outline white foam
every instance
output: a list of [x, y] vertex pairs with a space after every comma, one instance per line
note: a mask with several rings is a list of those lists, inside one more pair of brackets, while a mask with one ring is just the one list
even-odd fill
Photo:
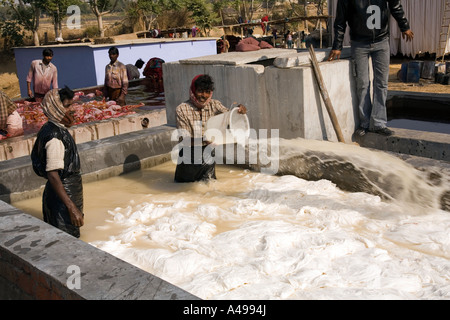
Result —
[[112, 218], [99, 227], [113, 226], [114, 234], [104, 241], [90, 241], [93, 245], [156, 275], [204, 299], [441, 299], [450, 298], [450, 213], [432, 208], [412, 215], [401, 203], [381, 201], [379, 197], [361, 193], [346, 193], [327, 180], [314, 182], [302, 180], [294, 176], [272, 176], [233, 169], [229, 172], [219, 168], [217, 182], [191, 184], [192, 191], [152, 193], [140, 203], [132, 203], [109, 211]]

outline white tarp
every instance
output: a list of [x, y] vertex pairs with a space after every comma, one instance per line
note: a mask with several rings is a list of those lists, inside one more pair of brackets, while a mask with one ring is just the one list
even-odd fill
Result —
[[[394, 55], [400, 53], [404, 55], [413, 57], [417, 54], [427, 52], [434, 53], [438, 50], [439, 42], [439, 36], [441, 31], [442, 19], [444, 15], [444, 10], [445, 0], [401, 0], [406, 16], [415, 35], [414, 40], [408, 43], [401, 38], [401, 33], [395, 20], [391, 15], [390, 23], [391, 29], [390, 34], [391, 54]], [[330, 9], [330, 15], [334, 17], [336, 13], [337, 0], [328, 0], [328, 4]], [[350, 45], [350, 38], [347, 31], [344, 41], [344, 45]], [[447, 50], [450, 46], [448, 40], [447, 45]], [[332, 18], [332, 24], [334, 23], [334, 18]], [[334, 29], [332, 25], [330, 28]]]

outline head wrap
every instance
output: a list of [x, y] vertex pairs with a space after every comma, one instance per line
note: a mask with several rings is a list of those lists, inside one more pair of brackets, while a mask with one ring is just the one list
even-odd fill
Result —
[[204, 107], [211, 101], [212, 97], [212, 91], [209, 97], [206, 101], [202, 103], [203, 102], [198, 101], [195, 95], [196, 90], [195, 85], [195, 81], [200, 77], [204, 75], [202, 74], [200, 74], [193, 78], [190, 88], [190, 99], [193, 104], [198, 108], [200, 109]]
[[58, 89], [53, 89], [48, 91], [45, 96], [41, 104], [44, 113], [48, 118], [51, 121], [58, 123], [65, 117], [66, 109], [61, 101]]

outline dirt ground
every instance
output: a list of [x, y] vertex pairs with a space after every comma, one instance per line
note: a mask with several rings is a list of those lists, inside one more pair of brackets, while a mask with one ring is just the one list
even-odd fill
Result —
[[[403, 59], [393, 58], [391, 61], [389, 81], [389, 90], [406, 91], [437, 93], [445, 93], [450, 94], [450, 86], [435, 84], [434, 81], [421, 79], [419, 84], [404, 83], [398, 80], [397, 74], [401, 67], [402, 62], [408, 61], [411, 59]], [[16, 64], [13, 56], [4, 54], [0, 54], [0, 90], [2, 90], [12, 99], [20, 97], [19, 83], [16, 72]], [[136, 34], [125, 35], [117, 36], [118, 40], [122, 40], [136, 38]]]

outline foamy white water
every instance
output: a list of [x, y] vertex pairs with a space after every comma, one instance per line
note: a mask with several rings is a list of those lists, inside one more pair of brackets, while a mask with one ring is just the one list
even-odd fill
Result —
[[[173, 182], [174, 166], [171, 162], [143, 171], [131, 181], [125, 176], [85, 185], [86, 225], [82, 229], [82, 238], [93, 245], [166, 280], [204, 299], [450, 299], [450, 213], [442, 210], [416, 207], [406, 207], [400, 202], [382, 202], [379, 197], [363, 193], [346, 193], [327, 180], [312, 182], [292, 176], [272, 176], [224, 166], [217, 166], [218, 180], [205, 183], [177, 184]], [[103, 199], [98, 190], [104, 190], [105, 186], [112, 188], [111, 197]]]

